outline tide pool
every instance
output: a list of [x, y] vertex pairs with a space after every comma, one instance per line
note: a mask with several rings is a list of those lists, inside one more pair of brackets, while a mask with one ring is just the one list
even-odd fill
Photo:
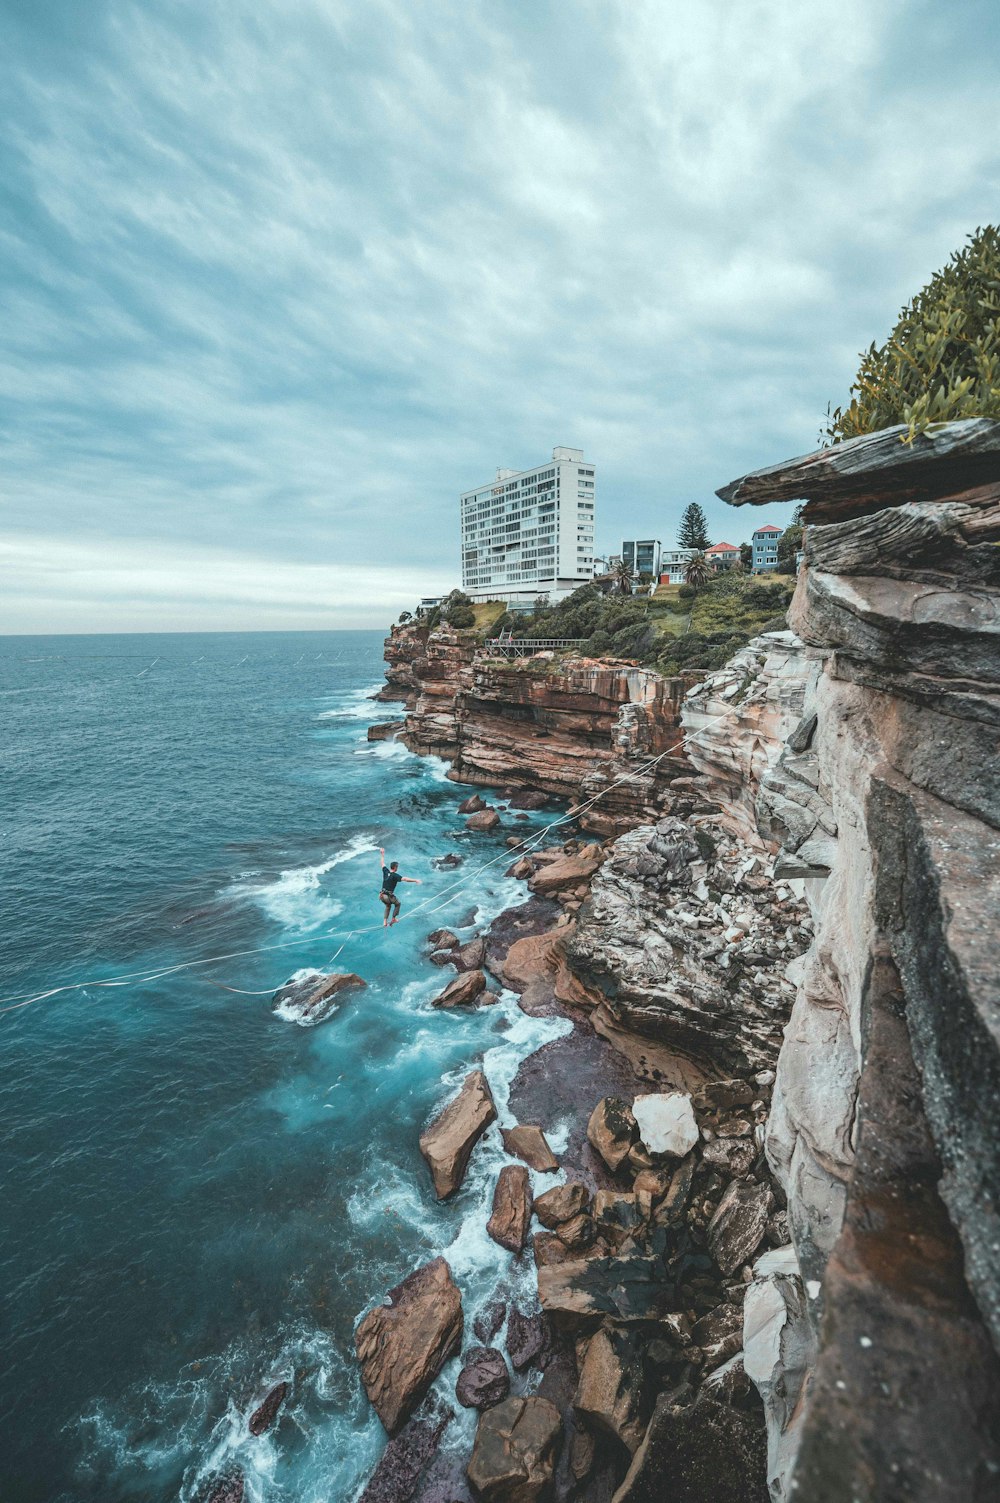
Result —
[[[523, 1015], [512, 998], [464, 1016], [428, 1006], [450, 974], [427, 963], [426, 933], [444, 924], [465, 936], [526, 893], [507, 877], [502, 841], [466, 832], [444, 765], [414, 757], [396, 743], [366, 743], [366, 725], [401, 712], [370, 700], [382, 677], [379, 633], [247, 634], [0, 639], [3, 936], [0, 1093], [5, 1231], [0, 1251], [5, 1357], [0, 1383], [4, 1498], [13, 1503], [196, 1499], [209, 1476], [232, 1464], [243, 1468], [253, 1503], [348, 1503], [385, 1442], [359, 1383], [351, 1337], [357, 1315], [420, 1262], [443, 1251], [463, 1291], [467, 1326], [511, 1261], [484, 1233], [501, 1150], [483, 1145], [456, 1200], [439, 1206], [417, 1147], [420, 1128], [477, 1062], [486, 1069], [504, 1122], [507, 1088], [521, 1059], [569, 1025]], [[368, 982], [319, 1027], [301, 1027], [272, 1013], [270, 993], [300, 969], [355, 970]], [[379, 845], [423, 886], [402, 888], [404, 922], [381, 930]], [[251, 1439], [245, 1419], [266, 1387], [287, 1377], [293, 1392], [275, 1431]], [[69, 992], [19, 1008], [18, 1000], [52, 986], [185, 966], [147, 981]], [[449, 849], [466, 858], [457, 873], [432, 866]], [[461, 1413], [447, 1443], [467, 1442], [471, 1418]]]

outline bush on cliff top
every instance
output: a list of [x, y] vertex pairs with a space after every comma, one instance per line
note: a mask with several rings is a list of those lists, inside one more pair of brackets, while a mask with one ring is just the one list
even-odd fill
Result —
[[990, 225], [971, 234], [968, 245], [957, 253], [903, 309], [887, 343], [863, 353], [848, 407], [833, 409], [821, 439], [834, 443], [901, 423], [909, 425], [905, 443], [937, 423], [976, 417], [1000, 418], [1000, 230]]

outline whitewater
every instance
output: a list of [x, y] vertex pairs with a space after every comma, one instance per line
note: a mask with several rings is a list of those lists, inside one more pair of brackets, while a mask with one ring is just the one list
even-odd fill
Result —
[[[5, 1499], [17, 1503], [197, 1499], [210, 1476], [239, 1465], [253, 1503], [348, 1503], [385, 1444], [357, 1377], [352, 1338], [356, 1317], [423, 1260], [444, 1252], [461, 1287], [468, 1325], [512, 1261], [484, 1232], [501, 1150], [484, 1144], [455, 1200], [438, 1205], [416, 1143], [422, 1126], [476, 1064], [484, 1067], [505, 1125], [508, 1090], [522, 1059], [569, 1027], [562, 1020], [527, 1018], [511, 995], [468, 1015], [429, 1006], [447, 976], [427, 961], [426, 932], [443, 923], [464, 938], [526, 895], [496, 858], [497, 839], [465, 832], [444, 764], [410, 755], [398, 742], [367, 743], [367, 724], [400, 713], [370, 698], [380, 680], [381, 638], [376, 632], [0, 639], [0, 690], [6, 710], [0, 764], [4, 795], [2, 996], [23, 995], [129, 973], [154, 976], [115, 988], [84, 986], [0, 1016], [5, 1066], [0, 1084], [6, 1233], [0, 1253], [0, 1287], [7, 1344], [0, 1387]], [[326, 1023], [306, 1029], [271, 1009], [270, 993], [293, 976], [332, 965], [365, 977]], [[412, 921], [381, 931], [379, 847], [424, 885], [402, 889]], [[278, 1426], [256, 1439], [245, 1420], [265, 1390], [284, 1378], [293, 1386]], [[467, 1448], [472, 1417], [461, 1412], [445, 1443]], [[465, 858], [457, 873], [433, 865], [448, 850]], [[558, 1151], [569, 1124], [551, 1123], [548, 1134]], [[455, 1362], [438, 1380], [443, 1393], [454, 1383]], [[535, 814], [518, 828], [528, 835], [545, 821]]]

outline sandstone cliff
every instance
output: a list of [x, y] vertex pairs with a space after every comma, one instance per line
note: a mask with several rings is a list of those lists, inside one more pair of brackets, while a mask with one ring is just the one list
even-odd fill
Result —
[[[690, 772], [681, 744], [680, 707], [691, 678], [666, 679], [655, 671], [624, 663], [557, 658], [549, 652], [514, 662], [488, 653], [471, 632], [408, 626], [394, 629], [386, 644], [387, 686], [380, 697], [402, 697], [410, 710], [401, 737], [412, 750], [447, 759], [453, 779], [478, 786], [539, 791], [580, 806], [602, 794], [599, 805], [582, 816], [584, 827], [601, 834], [613, 834], [658, 815], [671, 805], [668, 789], [674, 779]], [[684, 790], [685, 809], [691, 806], [692, 792]]]
[[[737, 503], [806, 497], [806, 558], [789, 618], [803, 643], [800, 718], [783, 745], [742, 761], [749, 777], [735, 801], [755, 809], [762, 838], [780, 847], [776, 872], [803, 881], [816, 924], [779, 1061], [767, 1142], [769, 1158], [787, 1193], [790, 1223], [819, 1339], [819, 1356], [804, 1414], [798, 1458], [786, 1448], [775, 1496], [793, 1480], [799, 1495], [825, 1499], [981, 1499], [996, 1496], [1000, 1320], [998, 945], [995, 924], [1000, 884], [998, 745], [1000, 670], [1000, 425], [977, 420], [901, 445], [899, 432], [860, 439], [737, 482], [723, 494]], [[720, 799], [733, 803], [733, 743], [747, 740], [747, 710], [719, 707], [717, 758], [692, 750]]]

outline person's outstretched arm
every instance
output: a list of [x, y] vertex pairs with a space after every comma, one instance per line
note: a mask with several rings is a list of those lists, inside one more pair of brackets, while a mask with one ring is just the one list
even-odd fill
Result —
[[422, 885], [421, 879], [416, 879], [412, 878], [402, 877], [401, 880], [402, 882], [411, 884], [416, 885]]
[[385, 853], [383, 848], [379, 848], [379, 853], [381, 862], [384, 867], [385, 864]]

